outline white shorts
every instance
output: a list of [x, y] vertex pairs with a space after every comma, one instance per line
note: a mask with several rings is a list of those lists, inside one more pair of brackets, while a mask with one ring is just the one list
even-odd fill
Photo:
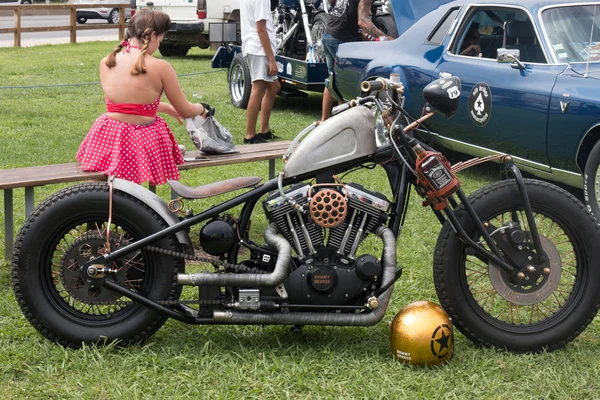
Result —
[[246, 58], [250, 67], [250, 73], [252, 82], [259, 80], [270, 82], [274, 82], [278, 78], [277, 75], [268, 75], [268, 57], [259, 55], [246, 54]]

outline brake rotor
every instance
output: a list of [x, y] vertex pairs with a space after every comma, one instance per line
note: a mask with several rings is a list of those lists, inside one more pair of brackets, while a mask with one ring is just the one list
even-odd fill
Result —
[[548, 262], [550, 270], [550, 274], [540, 274], [528, 284], [515, 284], [504, 270], [495, 264], [490, 262], [488, 266], [489, 278], [492, 285], [498, 294], [509, 302], [519, 305], [527, 306], [539, 303], [551, 296], [559, 285], [562, 273], [562, 264], [559, 253], [555, 245], [549, 239], [544, 236], [540, 235], [542, 248], [548, 258]]
[[[121, 297], [121, 295], [97, 285], [85, 278], [81, 270], [84, 264], [95, 258], [102, 257], [106, 241], [105, 236], [96, 232], [87, 232], [75, 240], [64, 254], [61, 260], [60, 269], [61, 282], [65, 290], [74, 298], [84, 303], [92, 305], [108, 304], [112, 303]], [[110, 276], [123, 286], [131, 277], [128, 278], [128, 268], [123, 267], [133, 263], [135, 257], [139, 257], [139, 253], [134, 253], [133, 255], [125, 259], [113, 262], [112, 269], [117, 270]], [[129, 242], [125, 240], [110, 239], [112, 248], [125, 246]]]
[[347, 211], [347, 199], [337, 191], [332, 189], [327, 188], [319, 191], [312, 196], [309, 204], [310, 214], [314, 222], [319, 226], [326, 228], [332, 228], [338, 226], [344, 221]]

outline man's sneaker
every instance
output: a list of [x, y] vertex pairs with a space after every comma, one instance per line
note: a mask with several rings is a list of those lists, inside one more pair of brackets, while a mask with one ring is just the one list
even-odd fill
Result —
[[270, 129], [268, 132], [264, 133], [257, 133], [257, 136], [266, 141], [269, 140], [271, 140], [282, 139], [278, 136], [274, 135], [272, 131]]
[[245, 138], [243, 139], [243, 143], [246, 144], [253, 144], [266, 143], [266, 140], [265, 140], [258, 135], [260, 134], [256, 134], [255, 136], [249, 139]]

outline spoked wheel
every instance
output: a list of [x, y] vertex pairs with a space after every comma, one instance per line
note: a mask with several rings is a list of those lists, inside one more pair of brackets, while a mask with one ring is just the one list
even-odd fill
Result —
[[[539, 181], [525, 180], [543, 250], [550, 261], [544, 266], [522, 279], [514, 278], [496, 265], [480, 258], [460, 240], [449, 224], [445, 224], [438, 239], [434, 259], [434, 279], [439, 300], [451, 317], [455, 325], [465, 336], [482, 345], [498, 347], [517, 352], [534, 352], [558, 348], [577, 337], [594, 318], [600, 302], [596, 283], [600, 277], [600, 270], [594, 264], [600, 255], [600, 239], [598, 225], [579, 201], [562, 189]], [[510, 255], [521, 268], [532, 267], [537, 256], [534, 249], [526, 244], [531, 242], [530, 230], [514, 181], [502, 181], [483, 188], [468, 198], [481, 220], [488, 223], [494, 240], [509, 243], [516, 250]], [[484, 243], [474, 224], [461, 205], [455, 212], [466, 231], [473, 240]]]
[[[124, 343], [138, 342], [150, 336], [168, 319], [84, 277], [83, 265], [90, 260], [102, 257], [105, 251], [108, 211], [108, 185], [104, 183], [87, 183], [61, 190], [40, 204], [21, 229], [13, 251], [11, 277], [15, 296], [23, 312], [32, 325], [47, 338], [63, 345], [78, 348], [84, 343], [96, 343], [119, 339]], [[128, 254], [112, 263], [109, 278], [130, 290], [158, 301], [177, 300], [181, 290], [176, 284], [176, 274], [183, 271], [183, 261], [163, 254], [142, 250]], [[113, 194], [113, 210], [109, 244], [112, 251], [167, 227], [166, 223], [148, 207], [135, 198], [116, 190]], [[180, 251], [176, 238], [159, 240], [155, 245], [164, 249]]]
[[247, 60], [240, 54], [236, 54], [231, 63], [228, 76], [230, 97], [232, 104], [236, 107], [245, 109], [248, 104], [252, 88], [251, 78], [249, 66]]

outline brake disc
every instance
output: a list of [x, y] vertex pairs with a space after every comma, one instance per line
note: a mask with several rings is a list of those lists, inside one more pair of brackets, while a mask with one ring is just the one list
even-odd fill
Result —
[[550, 274], [539, 274], [537, 278], [533, 279], [525, 284], [515, 284], [504, 270], [492, 262], [488, 263], [489, 278], [492, 285], [498, 294], [509, 302], [519, 305], [531, 305], [539, 303], [543, 301], [554, 293], [560, 282], [562, 271], [562, 263], [558, 250], [551, 240], [541, 235], [540, 236], [542, 247], [547, 257], [550, 270]]

